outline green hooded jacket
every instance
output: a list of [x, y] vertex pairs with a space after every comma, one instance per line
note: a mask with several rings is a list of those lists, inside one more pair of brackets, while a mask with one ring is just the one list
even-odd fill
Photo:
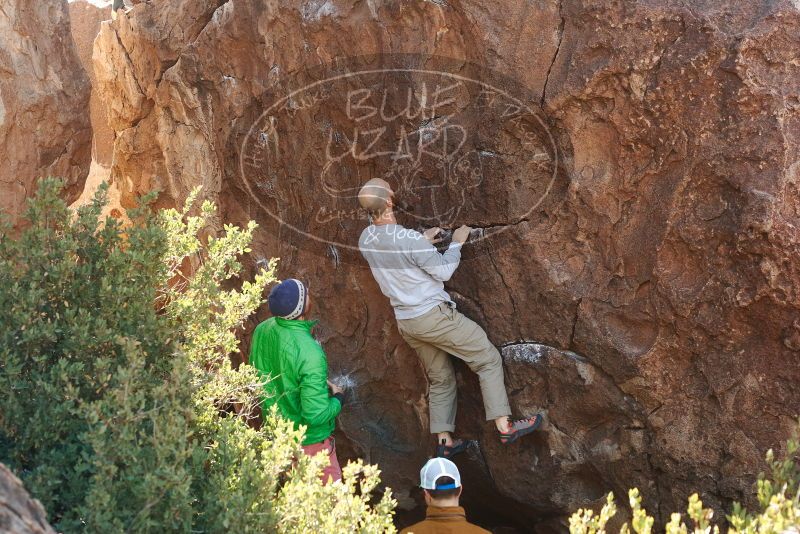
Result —
[[311, 329], [317, 321], [289, 320], [273, 317], [257, 325], [252, 338], [250, 362], [267, 381], [265, 398], [262, 403], [262, 411], [266, 417], [272, 405], [277, 404], [280, 413], [286, 418], [294, 422], [296, 429], [300, 424], [307, 427], [303, 445], [307, 445], [322, 442], [332, 434], [335, 426], [335, 417], [342, 411], [339, 400], [329, 395], [327, 383], [327, 361], [322, 346], [311, 336]]

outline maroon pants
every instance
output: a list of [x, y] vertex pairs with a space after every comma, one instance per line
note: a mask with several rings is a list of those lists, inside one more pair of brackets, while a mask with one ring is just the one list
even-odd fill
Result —
[[323, 484], [336, 481], [341, 480], [342, 476], [341, 469], [336, 454], [334, 437], [332, 436], [321, 442], [302, 446], [304, 453], [309, 456], [313, 456], [323, 451], [328, 455], [329, 461], [329, 465], [323, 470], [322, 477]]

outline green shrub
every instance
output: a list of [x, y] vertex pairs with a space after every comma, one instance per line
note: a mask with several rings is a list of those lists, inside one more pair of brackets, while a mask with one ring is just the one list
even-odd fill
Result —
[[[784, 459], [776, 460], [772, 450], [768, 451], [766, 458], [770, 471], [769, 475], [760, 475], [757, 484], [758, 511], [750, 513], [738, 503], [734, 503], [732, 513], [728, 516], [729, 532], [733, 534], [777, 534], [796, 533], [800, 531], [800, 468], [797, 464], [797, 456], [800, 445], [797, 434], [787, 441]], [[687, 511], [692, 526], [687, 526], [680, 513], [673, 513], [664, 528], [667, 534], [707, 534], [720, 532], [719, 526], [712, 523], [713, 510], [704, 507], [698, 495], [694, 493], [689, 499]], [[589, 509], [580, 509], [569, 519], [570, 534], [602, 534], [606, 532], [606, 524], [617, 512], [613, 494], [609, 492], [606, 503], [598, 514]], [[629, 502], [631, 509], [631, 524], [624, 523], [620, 530], [621, 534], [629, 534], [631, 529], [638, 534], [651, 534], [655, 520], [641, 506], [641, 498], [637, 488], [629, 490]]]
[[345, 468], [345, 483], [322, 486], [318, 478], [325, 458], [308, 458], [299, 453], [302, 433], [274, 414], [258, 431], [247, 424], [259, 401], [263, 386], [251, 366], [231, 367], [229, 355], [239, 347], [235, 332], [260, 303], [264, 286], [274, 280], [274, 261], [251, 282], [234, 283], [242, 270], [237, 258], [247, 250], [255, 225], [242, 229], [227, 225], [219, 237], [206, 230], [215, 207], [204, 202], [197, 215], [190, 215], [196, 192], [183, 210], [167, 210], [155, 215], [143, 209], [131, 213], [132, 225], [123, 229], [112, 219], [100, 220], [106, 189], [102, 187], [91, 204], [73, 212], [58, 198], [59, 183], [44, 179], [27, 212], [28, 226], [17, 236], [5, 225], [0, 238], [0, 370], [0, 460], [16, 471], [32, 494], [43, 502], [55, 526], [62, 532], [312, 532], [392, 532], [393, 501], [388, 490], [374, 506], [370, 497], [379, 480], [376, 468], [355, 464]]

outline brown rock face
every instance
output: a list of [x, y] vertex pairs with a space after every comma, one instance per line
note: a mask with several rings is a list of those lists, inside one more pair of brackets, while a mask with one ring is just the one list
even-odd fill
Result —
[[36, 181], [42, 176], [56, 176], [65, 180], [68, 200], [74, 200], [80, 193], [90, 165], [91, 131], [87, 112], [90, 88], [89, 82], [79, 63], [70, 34], [69, 18], [65, 1], [0, 0], [0, 147], [0, 210], [15, 220], [23, 207], [24, 199], [34, 191]]
[[725, 510], [732, 500], [748, 500], [766, 448], [779, 446], [800, 411], [800, 237], [798, 233], [800, 160], [800, 7], [789, 0], [680, 2], [676, 0], [524, 2], [461, 0], [414, 2], [372, 1], [154, 0], [103, 26], [93, 52], [98, 86], [116, 134], [112, 174], [128, 206], [136, 195], [160, 187], [164, 204], [179, 203], [197, 185], [221, 205], [220, 222], [260, 222], [252, 263], [280, 256], [281, 274], [309, 280], [320, 320], [317, 333], [328, 353], [332, 372], [348, 379], [355, 398], [339, 418], [341, 452], [379, 463], [405, 509], [419, 502], [417, 471], [434, 444], [427, 430], [426, 383], [416, 356], [398, 335], [390, 308], [354, 247], [365, 222], [352, 193], [367, 177], [384, 176], [402, 196], [401, 222], [413, 227], [467, 223], [479, 228], [448, 288], [462, 311], [482, 325], [504, 354], [511, 404], [517, 414], [545, 410], [548, 423], [533, 437], [504, 449], [484, 420], [476, 376], [459, 364], [459, 433], [478, 442], [462, 461], [468, 506], [478, 516], [526, 530], [562, 529], [567, 513], [638, 485], [651, 511], [663, 515], [684, 508], [686, 497], [696, 489], [709, 504]]
[[[78, 0], [69, 3], [69, 12], [72, 35], [81, 64], [88, 76], [91, 84], [95, 85], [92, 59], [93, 43], [99, 31], [101, 22], [111, 19], [111, 4], [102, 7], [84, 0]], [[89, 104], [89, 110], [93, 135], [92, 144], [92, 159], [104, 167], [110, 167], [113, 152], [114, 132], [108, 125], [105, 108], [96, 92], [92, 89]]]
[[20, 480], [4, 465], [0, 463], [0, 533], [5, 534], [56, 534], [47, 521], [44, 509], [39, 501], [31, 498], [24, 488]]

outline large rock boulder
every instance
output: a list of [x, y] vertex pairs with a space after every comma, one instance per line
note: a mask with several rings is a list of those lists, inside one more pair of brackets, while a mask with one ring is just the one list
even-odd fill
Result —
[[317, 332], [328, 353], [332, 372], [352, 385], [355, 398], [340, 417], [340, 452], [379, 463], [406, 510], [418, 504], [417, 470], [434, 445], [427, 431], [426, 381], [416, 357], [397, 332], [390, 307], [354, 248], [365, 222], [351, 195], [361, 182], [376, 175], [390, 179], [404, 198], [401, 222], [414, 227], [467, 223], [480, 228], [448, 287], [463, 312], [481, 324], [503, 350], [512, 405], [517, 414], [544, 409], [548, 421], [538, 435], [503, 449], [483, 417], [476, 377], [461, 365], [459, 430], [478, 443], [461, 465], [468, 477], [471, 511], [524, 529], [563, 528], [565, 515], [579, 506], [598, 504], [605, 492], [639, 485], [651, 510], [661, 516], [684, 508], [686, 496], [696, 489], [711, 506], [725, 510], [733, 499], [748, 501], [765, 449], [781, 445], [800, 410], [800, 302], [799, 165], [800, 7], [789, 0], [707, 1], [693, 6], [674, 0], [617, 2], [564, 0], [558, 4], [476, 0], [409, 2], [373, 1], [153, 0], [102, 26], [94, 51], [98, 87], [116, 135], [112, 174], [129, 206], [137, 195], [158, 187], [163, 205], [180, 203], [196, 185], [221, 206], [219, 222], [259, 221], [251, 267], [280, 256], [280, 274], [309, 280], [320, 322]]
[[47, 522], [45, 510], [39, 501], [31, 498], [18, 478], [4, 465], [0, 463], [0, 534], [55, 534], [55, 530]]
[[91, 129], [87, 112], [90, 92], [89, 81], [79, 62], [71, 36], [66, 0], [41, 1], [29, 0], [0, 0], [0, 147], [0, 211], [16, 221], [24, 204], [24, 199], [35, 191], [35, 183], [40, 177], [55, 176], [64, 179], [67, 200], [75, 200], [81, 192], [90, 165]]

